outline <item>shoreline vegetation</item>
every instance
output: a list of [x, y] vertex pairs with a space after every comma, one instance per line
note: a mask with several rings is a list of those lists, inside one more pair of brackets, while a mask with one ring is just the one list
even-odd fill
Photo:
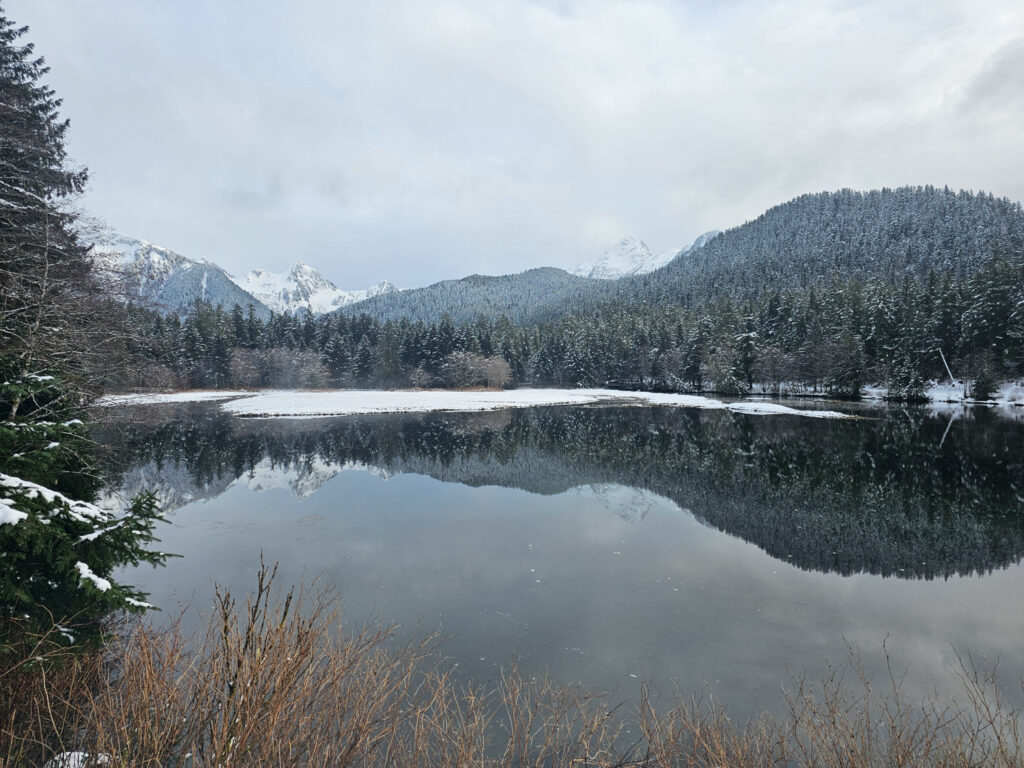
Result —
[[255, 590], [240, 602], [228, 591], [217, 587], [212, 611], [197, 636], [184, 635], [179, 617], [159, 626], [145, 619], [111, 624], [104, 644], [76, 654], [47, 634], [29, 638], [18, 662], [5, 655], [0, 674], [0, 697], [10, 708], [0, 725], [0, 766], [177, 765], [200, 766], [393, 766], [683, 766], [841, 768], [972, 766], [1014, 768], [1024, 754], [1024, 713], [996, 685], [991, 671], [968, 656], [959, 656], [957, 696], [912, 700], [901, 693], [906, 672], [894, 668], [883, 645], [889, 672], [883, 680], [869, 680], [854, 649], [846, 648], [847, 660], [816, 681], [794, 676], [780, 693], [782, 714], [736, 724], [711, 689], [693, 698], [679, 691], [664, 697], [643, 684], [637, 702], [615, 702], [607, 695], [509, 669], [485, 685], [458, 682], [436, 636], [398, 647], [388, 626], [344, 624], [337, 597], [328, 589], [303, 584], [284, 591], [275, 586], [276, 567], [260, 566]]

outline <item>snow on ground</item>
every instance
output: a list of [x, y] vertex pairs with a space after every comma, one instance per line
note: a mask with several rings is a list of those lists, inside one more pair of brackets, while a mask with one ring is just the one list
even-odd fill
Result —
[[[306, 418], [325, 416], [412, 412], [473, 412], [539, 406], [608, 404], [631, 405], [651, 405], [718, 410], [757, 415], [797, 415], [815, 418], [850, 418], [848, 414], [827, 410], [802, 409], [758, 400], [725, 401], [698, 395], [598, 389], [518, 389], [501, 391], [401, 390], [310, 390], [220, 391], [201, 390], [184, 392], [111, 395], [99, 399], [96, 404], [104, 407], [227, 400], [220, 408], [237, 416]], [[926, 395], [932, 403], [972, 403], [965, 395], [963, 383], [931, 383], [926, 388]], [[1004, 382], [989, 403], [1005, 406], [1024, 405], [1024, 382]], [[887, 390], [880, 386], [864, 387], [865, 400], [884, 400]]]
[[[1024, 381], [1010, 381], [1004, 382], [998, 386], [991, 399], [984, 401], [975, 401], [967, 394], [970, 390], [970, 386], [962, 381], [947, 381], [939, 382], [932, 380], [926, 384], [924, 395], [931, 403], [966, 403], [981, 402], [1003, 406], [1024, 406]], [[887, 394], [887, 388], [879, 385], [871, 385], [863, 388], [863, 395], [865, 399], [884, 399]]]
[[816, 418], [853, 418], [849, 415], [833, 411], [798, 409], [779, 404], [752, 400], [725, 402], [704, 396], [666, 393], [632, 392], [609, 390], [589, 390], [594, 392], [616, 396], [614, 399], [636, 400], [640, 404], [660, 405], [715, 410], [725, 409], [734, 412], [758, 415], [798, 415]]
[[448, 411], [471, 412], [548, 405], [581, 405], [594, 403], [602, 399], [588, 390], [521, 389], [503, 391], [393, 390], [271, 391], [223, 404], [222, 409], [239, 416], [300, 417], [386, 413]]
[[105, 754], [90, 755], [88, 752], [76, 751], [74, 752], [63, 752], [56, 755], [49, 761], [45, 764], [44, 768], [85, 768], [90, 765], [107, 765], [111, 762], [109, 756]]
[[144, 393], [107, 395], [96, 400], [94, 404], [98, 406], [109, 407], [127, 405], [137, 405], [187, 403], [229, 399], [247, 396], [254, 393], [248, 391], [208, 390], [194, 390], [165, 393]]
[[710, 409], [725, 409], [737, 412], [762, 415], [775, 414], [803, 415], [818, 418], [849, 418], [846, 414], [820, 410], [802, 410], [771, 403], [755, 402], [725, 402], [700, 396], [596, 389], [521, 389], [502, 391], [448, 391], [442, 390], [400, 391], [350, 390], [311, 391], [271, 391], [233, 400], [222, 405], [222, 409], [235, 415], [254, 417], [307, 417], [407, 412], [470, 412], [552, 405], [587, 405], [600, 403], [626, 405], [656, 405]]

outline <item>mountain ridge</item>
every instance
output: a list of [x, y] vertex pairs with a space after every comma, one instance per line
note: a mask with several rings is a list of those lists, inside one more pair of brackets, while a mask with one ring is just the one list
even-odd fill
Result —
[[400, 291], [385, 281], [362, 291], [342, 291], [306, 263], [297, 262], [286, 276], [256, 269], [239, 282], [212, 262], [191, 260], [147, 242], [119, 236], [106, 245], [106, 261], [129, 273], [127, 283], [140, 303], [153, 302], [174, 311], [187, 312], [191, 301], [202, 299], [225, 305], [253, 303], [258, 312], [367, 314], [379, 320], [436, 322], [446, 315], [458, 323], [503, 316], [517, 323], [537, 323], [580, 312], [590, 312], [613, 302], [689, 307], [722, 298], [753, 299], [767, 291], [804, 289], [837, 277], [877, 277], [894, 282], [901, 275], [921, 277], [931, 270], [959, 277], [971, 274], [993, 251], [1016, 252], [1024, 248], [1024, 212], [1019, 204], [993, 195], [925, 186], [809, 193], [770, 208], [756, 218], [722, 232], [708, 231], [666, 261], [666, 254], [653, 255], [640, 238], [625, 238], [598, 259], [572, 268], [540, 267], [509, 275], [473, 275]]
[[117, 232], [109, 232], [93, 237], [90, 247], [95, 263], [114, 293], [124, 295], [131, 301], [168, 313], [188, 314], [196, 300], [229, 308], [237, 304], [244, 309], [251, 304], [259, 319], [267, 319], [272, 312], [280, 314], [297, 314], [308, 311], [315, 315], [328, 313], [348, 304], [398, 290], [386, 280], [363, 290], [346, 291], [339, 288], [314, 268], [301, 261], [296, 261], [287, 273], [275, 273], [261, 269], [252, 270], [239, 280], [211, 260], [190, 258], [154, 243]]

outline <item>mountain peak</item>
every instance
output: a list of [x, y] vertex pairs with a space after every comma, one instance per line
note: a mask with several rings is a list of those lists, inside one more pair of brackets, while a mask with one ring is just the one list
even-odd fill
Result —
[[666, 262], [659, 256], [654, 256], [644, 241], [635, 236], [625, 236], [616, 245], [606, 250], [598, 259], [580, 264], [568, 270], [572, 274], [593, 279], [616, 279], [630, 275], [649, 272]]
[[633, 275], [649, 273], [667, 264], [678, 256], [702, 247], [720, 232], [713, 230], [700, 236], [689, 246], [653, 254], [644, 241], [635, 236], [625, 236], [614, 246], [605, 251], [598, 259], [580, 264], [567, 270], [572, 274], [593, 279], [611, 280]]
[[298, 288], [305, 293], [310, 295], [316, 292], [324, 290], [337, 290], [337, 286], [328, 280], [315, 268], [300, 260], [294, 263], [287, 275], [287, 279], [297, 284]]
[[608, 249], [606, 253], [610, 251], [623, 251], [636, 250], [650, 252], [648, 247], [644, 241], [632, 234], [621, 239], [612, 249]]
[[275, 273], [259, 269], [250, 272], [237, 284], [258, 298], [271, 309], [280, 314], [294, 314], [306, 311], [316, 314], [322, 314], [352, 303], [381, 294], [396, 291], [395, 287], [386, 280], [367, 289], [350, 291], [341, 290], [316, 269], [300, 260], [296, 260], [287, 273]]

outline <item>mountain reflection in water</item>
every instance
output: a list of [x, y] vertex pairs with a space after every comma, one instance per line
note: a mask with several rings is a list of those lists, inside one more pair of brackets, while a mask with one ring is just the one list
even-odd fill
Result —
[[462, 680], [484, 683], [514, 663], [522, 670], [634, 698], [641, 680], [652, 677], [656, 690], [697, 692], [708, 682], [738, 719], [777, 707], [790, 672], [821, 675], [825, 659], [842, 663], [847, 644], [861, 651], [870, 674], [887, 674], [882, 645], [913, 672], [904, 689], [909, 699], [949, 685], [958, 650], [999, 661], [1000, 681], [1018, 692], [1024, 654], [1021, 473], [1024, 424], [983, 411], [955, 415], [858, 407], [865, 419], [841, 421], [648, 407], [545, 408], [476, 414], [410, 414], [311, 420], [242, 420], [208, 406], [130, 408], [95, 432], [110, 447], [110, 467], [122, 491], [155, 488], [169, 513], [160, 548], [184, 555], [158, 570], [138, 569], [130, 574], [171, 617], [177, 600], [207, 607], [213, 581], [245, 593], [261, 556], [279, 564], [282, 584], [320, 577], [340, 590], [348, 620], [399, 622], [399, 639], [415, 639], [436, 628]]
[[979, 410], [947, 417], [913, 409], [865, 411], [870, 418], [846, 421], [749, 416], [725, 412], [661, 408], [544, 408], [476, 414], [406, 414], [311, 420], [247, 420], [232, 418], [210, 406], [134, 409], [131, 420], [112, 420], [95, 431], [99, 441], [115, 447], [110, 461], [114, 484], [127, 494], [146, 487], [158, 491], [166, 512], [196, 500], [213, 498], [239, 482], [255, 491], [286, 487], [300, 500], [307, 499], [341, 471], [361, 469], [387, 476], [410, 473], [475, 487], [501, 486], [543, 495], [587, 486], [619, 516], [640, 521], [656, 496], [669, 500], [705, 524], [753, 544], [775, 558], [807, 570], [848, 575], [858, 573], [924, 579], [990, 572], [1019, 562], [1024, 551], [1024, 424]]

